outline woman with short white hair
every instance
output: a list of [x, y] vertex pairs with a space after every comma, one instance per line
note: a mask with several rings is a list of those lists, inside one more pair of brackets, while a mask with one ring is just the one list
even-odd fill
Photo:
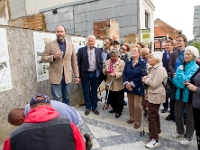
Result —
[[150, 66], [148, 69], [148, 75], [142, 78], [142, 82], [146, 84], [148, 86], [147, 89], [147, 98], [149, 102], [148, 111], [149, 132], [149, 136], [151, 141], [147, 144], [146, 145], [147, 148], [154, 148], [160, 146], [158, 135], [159, 134], [161, 133], [160, 125], [159, 110], [160, 104], [165, 102], [166, 98], [166, 94], [164, 85], [166, 85], [167, 77], [167, 73], [165, 68], [163, 67], [162, 62], [162, 58], [163, 54], [160, 52], [154, 52], [149, 55], [148, 62]]
[[[176, 132], [172, 134], [172, 137], [174, 138], [185, 137], [179, 142], [183, 145], [189, 145], [193, 135], [194, 129], [193, 114], [192, 109], [192, 105], [188, 103], [189, 90], [187, 86], [187, 83], [190, 82], [190, 79], [193, 75], [198, 69], [199, 67], [196, 63], [196, 59], [199, 58], [199, 51], [193, 46], [188, 46], [185, 48], [184, 57], [184, 61], [183, 65], [179, 66], [179, 67], [176, 72], [175, 76], [173, 79], [173, 81], [176, 87], [175, 100], [176, 98], [175, 105], [175, 112]], [[187, 113], [186, 126], [186, 131], [185, 133], [183, 121], [182, 117], [184, 109], [186, 109]]]

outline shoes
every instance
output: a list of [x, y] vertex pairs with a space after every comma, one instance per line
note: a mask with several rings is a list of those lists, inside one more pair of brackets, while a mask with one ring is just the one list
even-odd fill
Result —
[[167, 122], [168, 121], [172, 120], [171, 114], [169, 114], [166, 118]]
[[123, 105], [126, 106], [127, 106], [127, 102], [125, 101], [123, 101]]
[[80, 101], [79, 106], [84, 106], [85, 104], [85, 102], [81, 102]]
[[115, 118], [118, 118], [122, 115], [119, 114], [115, 114]]
[[151, 139], [151, 140], [147, 145], [146, 143], [145, 147], [152, 149], [160, 146], [160, 143], [158, 141], [157, 143], [155, 139]]
[[89, 115], [90, 111], [89, 109], [86, 109], [85, 114], [87, 117]]
[[183, 138], [180, 142], [180, 144], [185, 145], [189, 145], [191, 141], [186, 138]]
[[109, 106], [106, 102], [103, 107], [103, 110], [107, 110], [109, 107]]
[[99, 112], [95, 109], [91, 110], [95, 113], [93, 114], [99, 115]]
[[134, 127], [136, 129], [140, 128], [140, 125], [135, 124]]
[[97, 96], [98, 101], [101, 101], [102, 103], [102, 97], [101, 96]]
[[92, 135], [88, 133], [87, 133], [83, 135], [85, 136], [84, 137], [86, 142], [86, 150], [91, 150], [93, 146], [92, 137]]
[[173, 139], [174, 138], [178, 138], [183, 136], [185, 134], [180, 134], [176, 132], [172, 134]]
[[114, 113], [114, 111], [112, 110], [110, 110], [109, 113]]
[[134, 120], [130, 119], [126, 122], [130, 124], [134, 122]]
[[166, 108], [165, 108], [160, 112], [162, 113], [166, 113], [168, 109]]

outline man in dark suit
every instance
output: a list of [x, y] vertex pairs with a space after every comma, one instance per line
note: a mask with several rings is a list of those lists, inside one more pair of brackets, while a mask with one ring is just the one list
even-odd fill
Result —
[[83, 47], [78, 50], [78, 62], [80, 77], [82, 84], [83, 91], [86, 108], [85, 115], [89, 115], [91, 109], [97, 115], [99, 115], [99, 113], [96, 108], [97, 106], [97, 94], [98, 82], [98, 78], [102, 70], [103, 64], [101, 55], [101, 51], [98, 48], [94, 47], [95, 43], [96, 43], [96, 39], [94, 35], [89, 35], [88, 37], [87, 46]]
[[[105, 42], [104, 40], [104, 47], [102, 48], [100, 48], [100, 50], [102, 54], [101, 54], [103, 62], [103, 64], [104, 64], [106, 60], [110, 59], [110, 57], [108, 53], [110, 50], [110, 48], [113, 44], [113, 40], [109, 38], [106, 38]], [[102, 81], [106, 79], [106, 77], [102, 72], [101, 70], [100, 75], [98, 79], [98, 87], [100, 85]]]

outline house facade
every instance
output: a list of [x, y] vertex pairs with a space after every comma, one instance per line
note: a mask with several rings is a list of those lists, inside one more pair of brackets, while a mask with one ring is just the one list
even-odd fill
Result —
[[[155, 8], [151, 0], [100, 0], [51, 0], [51, 3], [47, 0], [40, 1], [36, 0], [8, 0], [9, 2], [10, 14], [11, 18], [8, 22], [9, 25], [32, 29], [48, 31], [54, 31], [56, 26], [60, 24], [64, 25], [66, 27], [68, 34], [82, 36], [87, 36], [90, 34], [94, 34], [94, 23], [109, 20], [116, 22], [119, 26], [114, 25], [114, 27], [119, 28], [119, 36], [118, 40], [122, 41], [126, 41], [130, 43], [142, 42], [143, 38], [142, 31], [148, 29], [149, 31], [149, 39], [147, 40], [149, 43], [153, 43], [154, 27], [154, 14]], [[131, 41], [127, 41], [127, 39], [135, 39]], [[106, 29], [105, 36], [107, 36], [107, 31]]]
[[193, 28], [194, 40], [198, 42], [200, 42], [200, 5], [196, 6], [194, 8], [194, 19]]

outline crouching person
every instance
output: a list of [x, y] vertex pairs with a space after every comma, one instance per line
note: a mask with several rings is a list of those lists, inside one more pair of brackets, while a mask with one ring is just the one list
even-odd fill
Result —
[[158, 135], [159, 134], [161, 133], [160, 125], [159, 110], [160, 104], [165, 102], [165, 98], [166, 94], [164, 85], [166, 84], [167, 78], [167, 73], [165, 69], [162, 65], [162, 53], [160, 52], [155, 52], [151, 54], [150, 53], [148, 61], [150, 66], [151, 66], [148, 70], [148, 75], [142, 78], [142, 82], [143, 82], [148, 86], [147, 91], [147, 98], [149, 102], [148, 111], [149, 132], [150, 139], [151, 141], [147, 144], [146, 145], [147, 148], [154, 148], [160, 146]]
[[48, 96], [35, 96], [30, 100], [30, 104], [31, 110], [24, 119], [24, 123], [10, 133], [10, 137], [4, 142], [3, 150], [40, 150], [44, 149], [53, 150], [61, 150], [65, 149], [76, 150], [85, 150], [85, 146], [84, 141], [79, 130], [69, 119], [65, 117], [61, 117], [57, 111], [53, 109], [50, 103], [51, 102]]

